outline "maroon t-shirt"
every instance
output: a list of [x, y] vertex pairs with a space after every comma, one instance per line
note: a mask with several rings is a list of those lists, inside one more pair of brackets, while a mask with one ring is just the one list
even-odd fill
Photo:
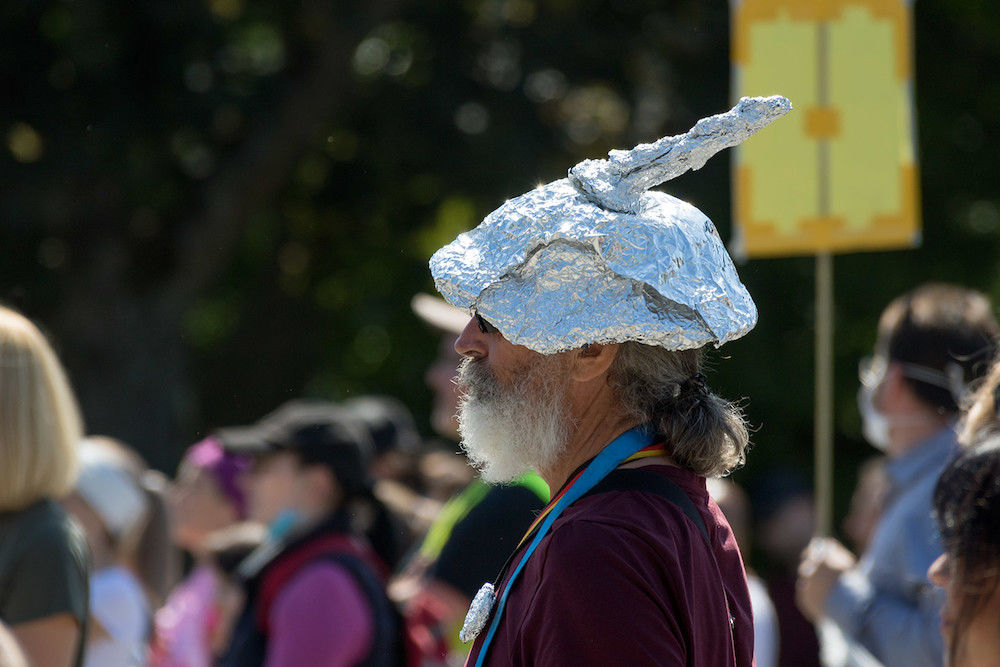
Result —
[[[754, 664], [751, 605], [742, 561], [732, 532], [721, 511], [708, 494], [704, 477], [673, 466], [657, 465], [643, 468], [666, 476], [688, 494], [703, 519], [710, 538], [711, 549], [696, 525], [666, 498], [647, 491], [612, 491], [584, 497], [566, 509], [541, 541], [510, 592], [502, 618], [484, 665], [684, 665], [692, 667], [746, 667]], [[466, 665], [474, 666], [489, 625], [475, 641]], [[733, 642], [730, 638], [730, 612], [733, 618]]]

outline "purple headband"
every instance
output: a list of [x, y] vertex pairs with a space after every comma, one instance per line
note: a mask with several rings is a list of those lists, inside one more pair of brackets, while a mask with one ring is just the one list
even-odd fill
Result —
[[248, 471], [252, 463], [249, 457], [225, 451], [219, 438], [210, 436], [190, 447], [185, 455], [184, 460], [200, 468], [210, 471], [215, 479], [220, 489], [226, 497], [234, 506], [240, 519], [246, 518], [246, 500], [238, 479]]

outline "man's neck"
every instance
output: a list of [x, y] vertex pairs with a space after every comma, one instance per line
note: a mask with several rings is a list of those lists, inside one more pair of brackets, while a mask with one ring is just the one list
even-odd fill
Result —
[[622, 433], [638, 425], [635, 419], [623, 416], [608, 391], [601, 390], [581, 404], [574, 406], [572, 412], [574, 416], [572, 431], [569, 441], [561, 456], [549, 467], [539, 472], [554, 495], [580, 465], [599, 454], [601, 450]]

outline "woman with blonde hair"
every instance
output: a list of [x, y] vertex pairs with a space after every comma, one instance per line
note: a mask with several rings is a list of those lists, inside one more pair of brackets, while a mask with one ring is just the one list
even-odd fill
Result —
[[82, 664], [88, 608], [87, 551], [85, 537], [55, 500], [63, 496], [73, 487], [77, 468], [77, 447], [82, 431], [80, 414], [64, 370], [44, 336], [26, 317], [0, 306], [0, 494], [0, 620], [9, 626], [31, 665], [62, 666]]

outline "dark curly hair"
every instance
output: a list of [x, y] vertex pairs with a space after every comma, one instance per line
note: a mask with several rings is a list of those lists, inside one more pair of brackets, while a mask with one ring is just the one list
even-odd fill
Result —
[[934, 513], [951, 567], [951, 575], [954, 587], [961, 593], [957, 603], [951, 641], [951, 659], [954, 664], [962, 632], [1000, 585], [1000, 435], [992, 435], [964, 450], [943, 472], [937, 483], [934, 494]]

